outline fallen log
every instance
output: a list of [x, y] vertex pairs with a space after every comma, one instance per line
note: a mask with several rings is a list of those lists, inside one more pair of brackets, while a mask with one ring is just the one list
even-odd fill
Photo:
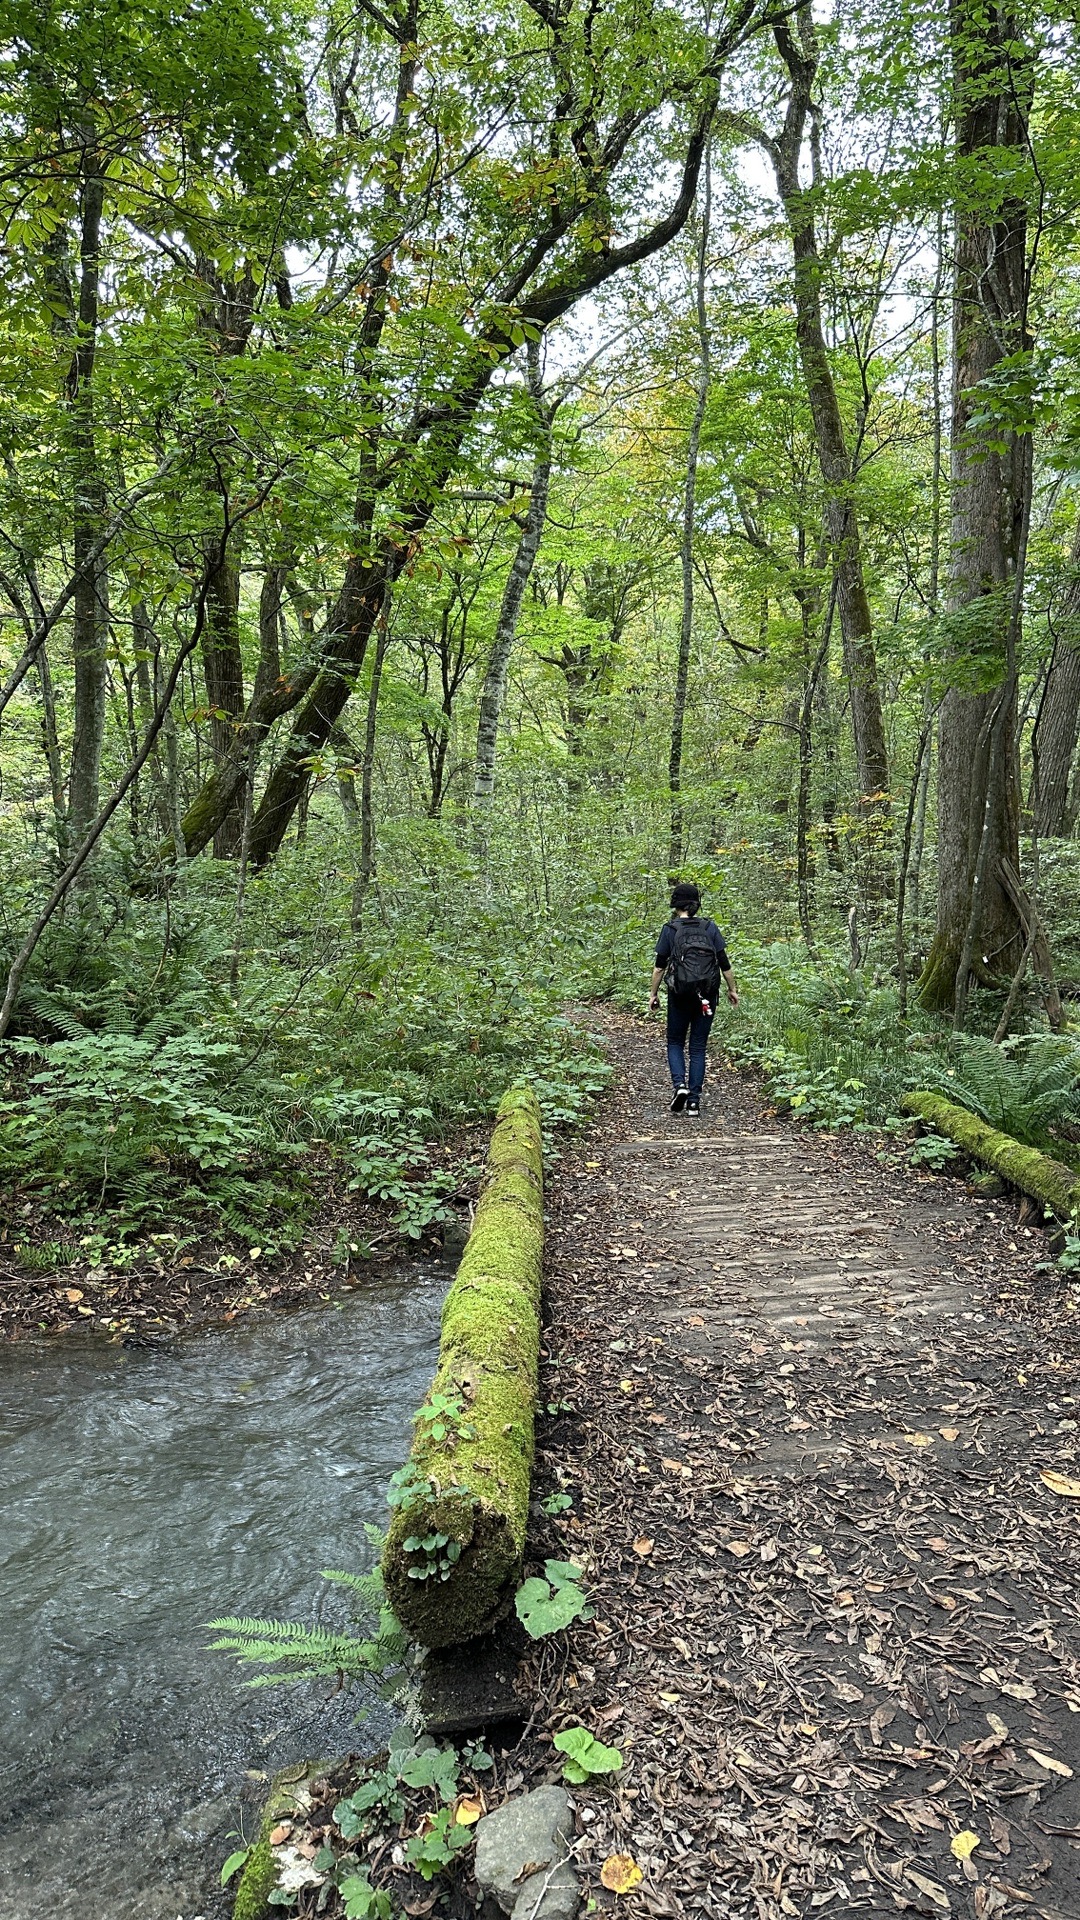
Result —
[[532, 1091], [511, 1090], [501, 1102], [489, 1152], [487, 1178], [461, 1263], [444, 1305], [438, 1368], [426, 1403], [417, 1418], [406, 1478], [388, 1532], [382, 1559], [383, 1578], [390, 1606], [409, 1635], [428, 1649], [456, 1646], [488, 1632], [510, 1608], [521, 1577], [533, 1457], [543, 1239], [543, 1172], [540, 1110]]
[[929, 1092], [909, 1092], [902, 1097], [902, 1109], [927, 1123], [974, 1158], [992, 1168], [1008, 1182], [1041, 1203], [1063, 1222], [1080, 1214], [1080, 1177], [1073, 1168], [995, 1129], [975, 1115], [938, 1094]]

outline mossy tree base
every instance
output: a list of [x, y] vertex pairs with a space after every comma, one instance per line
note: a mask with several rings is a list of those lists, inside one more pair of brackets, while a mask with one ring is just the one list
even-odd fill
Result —
[[1075, 1170], [989, 1126], [967, 1110], [932, 1092], [906, 1093], [901, 1102], [903, 1110], [922, 1119], [977, 1160], [990, 1167], [1006, 1181], [1038, 1200], [1061, 1220], [1068, 1220], [1080, 1212], [1080, 1179]]
[[[531, 1091], [511, 1090], [501, 1103], [489, 1153], [488, 1177], [458, 1272], [444, 1304], [439, 1362], [431, 1393], [461, 1403], [461, 1418], [445, 1422], [446, 1436], [436, 1441], [430, 1421], [419, 1421], [409, 1460], [431, 1497], [416, 1496], [395, 1512], [384, 1549], [382, 1571], [389, 1601], [407, 1633], [429, 1649], [455, 1646], [489, 1632], [510, 1607], [521, 1575], [533, 1458], [543, 1240], [543, 1164], [539, 1105]], [[445, 1533], [461, 1550], [447, 1577], [415, 1577], [428, 1565], [424, 1553], [404, 1548], [406, 1539]]]

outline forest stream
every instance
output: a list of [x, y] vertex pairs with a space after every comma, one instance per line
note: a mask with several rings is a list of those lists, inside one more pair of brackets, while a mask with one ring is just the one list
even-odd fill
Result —
[[224, 1911], [216, 1882], [234, 1830], [252, 1833], [265, 1776], [298, 1758], [364, 1745], [380, 1722], [354, 1729], [355, 1706], [343, 1697], [328, 1707], [325, 1688], [250, 1690], [228, 1658], [205, 1655], [208, 1620], [229, 1613], [308, 1619], [344, 1617], [342, 1596], [319, 1580], [319, 1569], [366, 1565], [362, 1522], [382, 1520], [386, 1482], [403, 1457], [410, 1411], [423, 1399], [437, 1347], [439, 1300], [451, 1273], [449, 1260], [401, 1267], [332, 1305], [133, 1349], [91, 1341], [17, 1345], [2, 1351], [0, 1642], [0, 1871], [4, 1920], [190, 1920]]

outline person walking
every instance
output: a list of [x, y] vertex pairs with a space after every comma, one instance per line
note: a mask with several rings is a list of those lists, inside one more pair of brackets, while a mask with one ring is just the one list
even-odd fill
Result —
[[[740, 998], [722, 933], [711, 919], [700, 917], [701, 895], [695, 884], [680, 881], [671, 894], [671, 917], [658, 938], [648, 1006], [655, 1011], [659, 1005], [659, 988], [663, 981], [667, 990], [667, 1057], [674, 1090], [670, 1112], [698, 1115], [705, 1076], [708, 1041], [722, 977], [730, 1005], [737, 1006]], [[689, 1076], [685, 1056], [689, 1037]]]

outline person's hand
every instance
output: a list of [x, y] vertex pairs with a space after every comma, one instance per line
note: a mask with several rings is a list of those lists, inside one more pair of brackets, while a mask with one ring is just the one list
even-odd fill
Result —
[[730, 987], [727, 991], [727, 997], [732, 1007], [737, 1007], [739, 1003], [739, 994], [737, 989]]
[[654, 992], [650, 997], [648, 1005], [650, 1011], [657, 1011], [659, 1007], [659, 996]]

